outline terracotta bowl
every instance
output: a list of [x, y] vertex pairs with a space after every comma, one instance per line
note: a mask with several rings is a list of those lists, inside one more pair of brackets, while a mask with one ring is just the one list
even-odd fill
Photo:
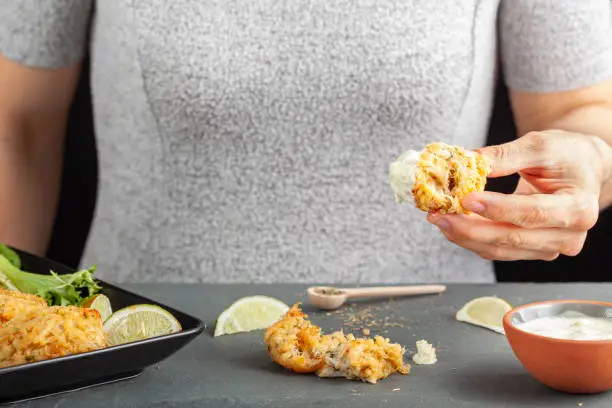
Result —
[[505, 315], [503, 322], [504, 329], [513, 352], [524, 367], [531, 375], [542, 383], [556, 390], [571, 393], [597, 393], [612, 389], [612, 340], [593, 341], [589, 340], [572, 340], [556, 339], [533, 334], [519, 329], [515, 325], [540, 317], [559, 315], [565, 311], [570, 310], [580, 312], [588, 316], [612, 318], [612, 303], [580, 300], [560, 300], [539, 302], [516, 307]]

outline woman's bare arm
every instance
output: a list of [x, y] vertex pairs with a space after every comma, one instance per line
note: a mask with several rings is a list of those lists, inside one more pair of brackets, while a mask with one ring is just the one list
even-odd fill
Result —
[[67, 117], [80, 71], [80, 64], [58, 69], [37, 69], [25, 67], [0, 56], [0, 132], [0, 241], [43, 256], [48, 245], [56, 211], [60, 180], [64, 137]]
[[[571, 91], [543, 94], [537, 94], [511, 91], [511, 99], [520, 136], [532, 131], [537, 131], [549, 129], [558, 129], [600, 137], [612, 147], [612, 80], [589, 87]], [[604, 209], [612, 205], [612, 178], [608, 178], [602, 187], [600, 202], [600, 207]], [[608, 163], [609, 171], [612, 176], [612, 163]]]

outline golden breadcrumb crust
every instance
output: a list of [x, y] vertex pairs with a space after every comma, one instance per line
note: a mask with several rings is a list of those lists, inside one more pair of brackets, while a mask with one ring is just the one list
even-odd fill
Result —
[[0, 310], [4, 310], [3, 315], [6, 319], [0, 323], [0, 368], [59, 357], [67, 355], [91, 351], [106, 347], [107, 342], [100, 315], [97, 310], [70, 306], [55, 306], [49, 307], [43, 299], [17, 292], [3, 291], [0, 295]]
[[456, 213], [469, 213], [461, 204], [462, 199], [468, 194], [484, 190], [491, 167], [489, 161], [482, 155], [476, 152], [468, 151], [460, 147], [452, 146], [442, 143], [433, 143], [426, 146], [420, 158], [412, 192], [415, 200], [415, 205], [420, 209], [427, 212]]
[[41, 297], [16, 291], [12, 291], [0, 288], [0, 325], [5, 322], [12, 319], [17, 316], [33, 310], [36, 310], [48, 307], [47, 302]]
[[340, 376], [350, 379], [358, 379], [368, 382], [373, 383], [394, 373], [406, 374], [410, 373], [410, 366], [403, 362], [404, 349], [400, 345], [390, 343], [389, 339], [378, 337], [371, 339], [357, 339], [352, 335], [346, 336], [340, 331], [327, 335], [323, 334], [320, 328], [310, 322], [297, 303], [278, 321], [267, 329], [264, 338], [268, 352], [274, 362], [292, 371], [299, 373], [315, 373], [321, 377], [336, 377]]

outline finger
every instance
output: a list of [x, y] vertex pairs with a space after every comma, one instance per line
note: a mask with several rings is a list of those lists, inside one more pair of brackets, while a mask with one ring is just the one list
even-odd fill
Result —
[[505, 144], [488, 146], [476, 150], [490, 159], [491, 161], [492, 170], [488, 177], [501, 177], [510, 175], [529, 168], [544, 166], [550, 162], [550, 143], [550, 137], [542, 133], [536, 132], [531, 132], [522, 137]]
[[592, 228], [597, 221], [599, 214], [599, 207], [598, 200], [586, 194], [571, 193], [545, 194], [533, 194], [529, 195], [517, 194], [503, 194], [491, 192], [472, 193], [465, 197], [462, 204], [468, 210], [494, 221], [512, 224], [519, 227], [534, 229], [549, 228], [562, 228], [577, 231], [586, 231]]
[[536, 194], [540, 192], [540, 191], [535, 188], [530, 182], [530, 181], [523, 177], [521, 177], [518, 182], [512, 194], [527, 195]]
[[471, 249], [484, 245], [497, 247], [501, 250], [508, 249], [512, 252], [517, 251], [540, 252], [548, 254], [560, 253], [569, 256], [575, 256], [582, 250], [586, 237], [586, 232], [576, 232], [559, 229], [524, 229], [508, 224], [497, 223], [478, 216], [447, 215], [445, 216], [429, 216], [430, 221], [437, 225], [448, 238], [461, 246]]
[[560, 253], [538, 251], [532, 250], [512, 248], [503, 247], [472, 241], [457, 241], [452, 237], [445, 234], [446, 237], [452, 242], [479, 255], [483, 258], [494, 261], [505, 261], [528, 260], [540, 260], [551, 261], [557, 259]]

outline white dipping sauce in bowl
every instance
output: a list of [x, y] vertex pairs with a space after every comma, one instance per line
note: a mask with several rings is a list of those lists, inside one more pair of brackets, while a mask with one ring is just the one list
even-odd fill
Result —
[[567, 311], [559, 315], [542, 317], [514, 325], [519, 329], [535, 334], [552, 338], [560, 339], [579, 340], [612, 340], [612, 319], [595, 317], [590, 316], [574, 311]]

